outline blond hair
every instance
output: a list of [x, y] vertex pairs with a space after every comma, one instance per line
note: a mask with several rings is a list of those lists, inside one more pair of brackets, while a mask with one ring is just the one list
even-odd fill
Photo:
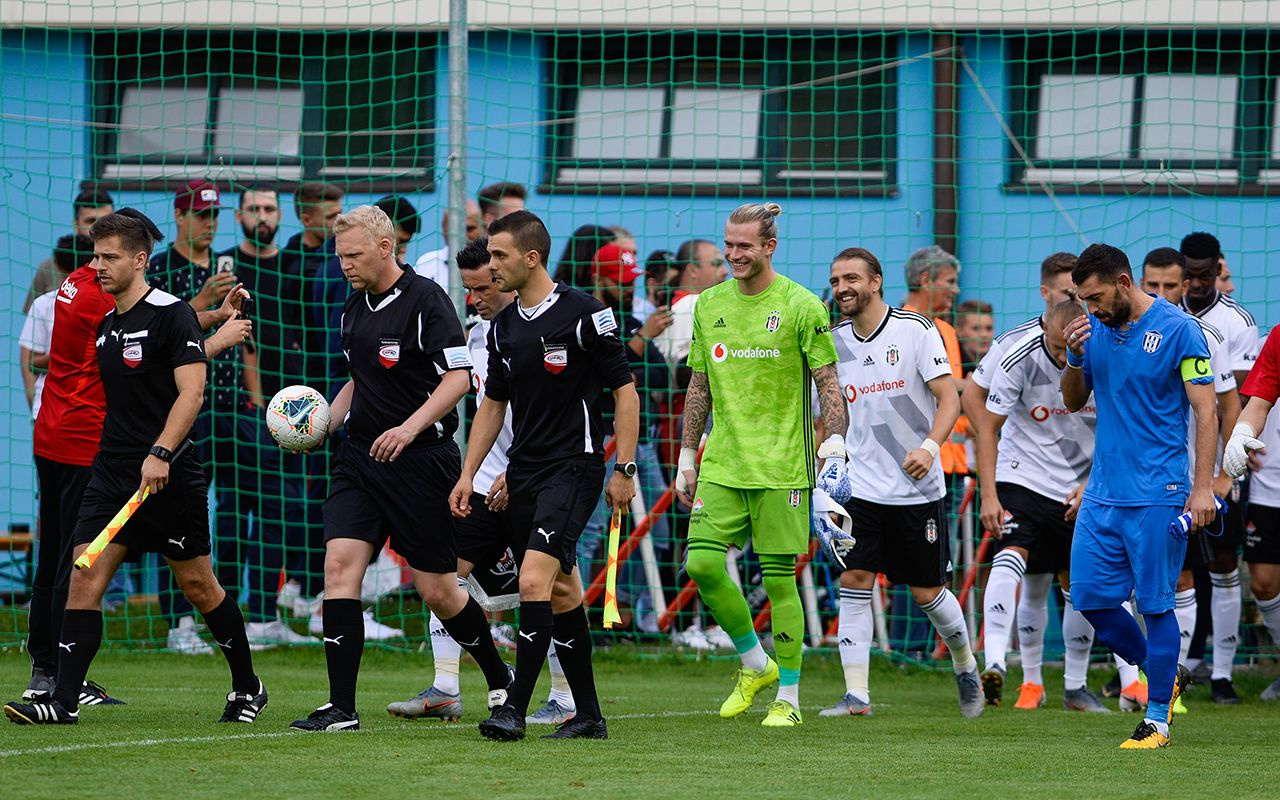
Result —
[[741, 205], [732, 212], [728, 219], [728, 224], [743, 224], [756, 223], [759, 227], [759, 234], [762, 241], [778, 238], [778, 228], [775, 218], [783, 212], [779, 203], [769, 203], [749, 203]]
[[336, 235], [350, 230], [359, 229], [364, 231], [372, 243], [377, 243], [386, 238], [394, 244], [396, 240], [394, 229], [394, 224], [386, 212], [376, 206], [368, 205], [361, 205], [344, 214], [340, 214], [336, 219], [333, 226], [333, 234]]

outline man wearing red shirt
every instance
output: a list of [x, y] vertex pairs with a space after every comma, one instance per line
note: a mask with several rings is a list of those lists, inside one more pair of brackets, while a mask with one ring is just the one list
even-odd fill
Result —
[[[28, 649], [32, 663], [32, 678], [22, 699], [31, 700], [47, 696], [54, 686], [57, 661], [57, 640], [66, 603], [72, 562], [72, 537], [93, 459], [98, 452], [104, 417], [105, 400], [97, 363], [95, 341], [100, 323], [114, 305], [97, 280], [96, 272], [86, 263], [92, 259], [92, 252], [76, 255], [80, 266], [67, 276], [57, 291], [54, 313], [54, 331], [42, 404], [34, 429], [34, 453], [40, 490], [39, 525], [41, 538], [30, 603]], [[80, 697], [80, 704], [120, 703], [91, 682], [86, 682]]]

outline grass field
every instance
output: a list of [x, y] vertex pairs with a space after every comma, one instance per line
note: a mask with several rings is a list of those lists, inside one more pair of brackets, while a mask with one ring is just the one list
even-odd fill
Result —
[[[1268, 676], [1244, 673], [1237, 682], [1246, 703], [1234, 708], [1212, 707], [1203, 688], [1190, 692], [1191, 713], [1175, 724], [1173, 748], [1157, 752], [1121, 753], [1116, 747], [1138, 722], [1135, 714], [1087, 715], [1060, 711], [1060, 674], [1048, 673], [1050, 706], [1036, 713], [993, 708], [974, 722], [959, 717], [951, 674], [877, 662], [872, 679], [875, 717], [823, 719], [816, 712], [842, 692], [838, 662], [830, 656], [807, 658], [802, 690], [805, 726], [785, 731], [760, 728], [764, 702], [740, 719], [725, 721], [713, 714], [730, 687], [733, 662], [640, 657], [621, 648], [599, 655], [598, 672], [612, 739], [608, 741], [493, 743], [478, 736], [484, 690], [474, 665], [463, 665], [466, 714], [461, 724], [406, 722], [385, 715], [384, 704], [417, 693], [430, 671], [428, 656], [378, 651], [367, 652], [360, 680], [362, 729], [357, 733], [308, 735], [290, 733], [285, 726], [325, 700], [324, 656], [318, 648], [259, 654], [257, 666], [270, 691], [270, 705], [254, 726], [217, 725], [228, 678], [220, 658], [102, 653], [91, 674], [130, 705], [85, 708], [75, 727], [0, 727], [0, 768], [7, 798], [284, 797], [384, 796], [517, 798], [596, 797], [926, 797], [1275, 797], [1280, 783], [1280, 707], [1255, 700]], [[8, 699], [16, 698], [28, 672], [25, 655], [10, 650], [0, 655]]]

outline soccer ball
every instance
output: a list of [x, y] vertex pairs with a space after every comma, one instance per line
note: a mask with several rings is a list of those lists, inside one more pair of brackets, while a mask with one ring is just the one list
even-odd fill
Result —
[[305, 385], [293, 385], [281, 389], [269, 402], [266, 413], [266, 424], [271, 435], [282, 448], [301, 453], [309, 452], [320, 446], [326, 438], [330, 426], [331, 414], [329, 404], [319, 392]]

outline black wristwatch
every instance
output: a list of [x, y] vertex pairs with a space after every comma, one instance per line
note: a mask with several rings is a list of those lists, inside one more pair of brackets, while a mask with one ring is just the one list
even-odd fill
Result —
[[167, 463], [171, 463], [174, 457], [174, 453], [168, 449], [158, 445], [153, 445], [149, 451], [149, 455], [154, 456]]
[[636, 462], [632, 461], [623, 463], [619, 462], [614, 465], [614, 470], [621, 473], [629, 478], [635, 476], [638, 470]]

